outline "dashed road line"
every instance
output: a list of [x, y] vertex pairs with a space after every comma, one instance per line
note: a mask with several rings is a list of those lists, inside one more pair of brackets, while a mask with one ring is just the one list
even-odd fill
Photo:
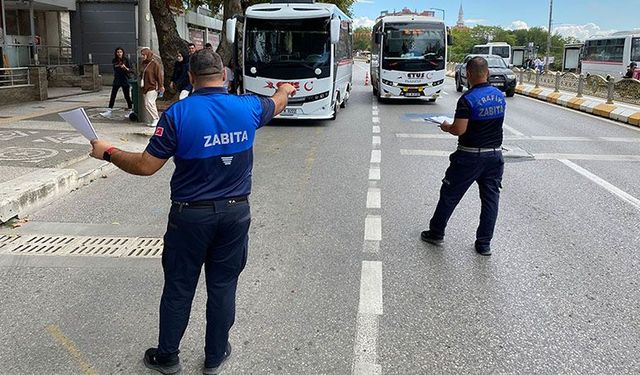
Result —
[[378, 215], [368, 215], [365, 220], [365, 227], [364, 240], [371, 241], [380, 241], [382, 238], [381, 233], [382, 235], [382, 226], [381, 217]]
[[366, 207], [369, 209], [377, 209], [381, 208], [381, 190], [378, 188], [369, 188], [367, 194], [367, 200]]
[[379, 136], [373, 136], [372, 139], [372, 145], [377, 146], [381, 145], [381, 137]]
[[373, 123], [380, 123], [380, 121], [379, 117], [373, 117], [372, 120]]
[[370, 167], [369, 172], [369, 180], [380, 180], [381, 176], [380, 169], [379, 167]]
[[379, 150], [373, 149], [371, 153], [370, 163], [381, 163], [381, 150]]
[[380, 126], [373, 126], [372, 129], [373, 133], [375, 134], [380, 133]]
[[382, 275], [382, 262], [378, 261], [363, 261], [362, 266], [360, 288], [360, 298], [358, 310], [359, 314], [364, 314], [383, 315]]

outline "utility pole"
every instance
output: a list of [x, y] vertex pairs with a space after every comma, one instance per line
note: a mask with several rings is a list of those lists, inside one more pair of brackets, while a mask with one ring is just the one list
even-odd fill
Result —
[[549, 70], [548, 69], [550, 53], [552, 38], [551, 30], [552, 24], [552, 22], [553, 0], [550, 0], [549, 14], [548, 33], [546, 52], [545, 63], [545, 71]]
[[[138, 38], [137, 61], [138, 61], [137, 68], [141, 72], [140, 67], [142, 67], [141, 49], [144, 47], [150, 48], [151, 21], [150, 4], [150, 0], [138, 0]], [[146, 123], [150, 122], [150, 117], [145, 109], [144, 102], [143, 87], [139, 87], [138, 94], [138, 120], [143, 123]], [[140, 84], [142, 80], [138, 79], [138, 84]]]

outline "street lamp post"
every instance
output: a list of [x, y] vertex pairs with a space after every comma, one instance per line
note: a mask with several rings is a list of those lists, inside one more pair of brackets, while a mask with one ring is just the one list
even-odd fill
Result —
[[435, 10], [442, 11], [443, 15], [443, 19], [444, 21], [446, 17], [445, 14], [446, 14], [444, 9], [438, 8], [430, 8], [430, 10]]
[[549, 13], [549, 18], [548, 33], [546, 50], [545, 65], [545, 70], [548, 70], [549, 66], [549, 59], [550, 51], [552, 40], [552, 36], [551, 32], [552, 22], [553, 0], [550, 0]]

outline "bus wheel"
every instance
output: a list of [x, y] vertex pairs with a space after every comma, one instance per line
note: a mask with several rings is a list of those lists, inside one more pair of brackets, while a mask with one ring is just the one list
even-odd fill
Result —
[[348, 86], [347, 89], [345, 93], [345, 97], [341, 104], [340, 103], [340, 108], [346, 108], [347, 103], [350, 97], [350, 89]]
[[373, 95], [377, 97], [378, 97], [379, 93], [378, 89], [374, 86], [373, 87]]
[[336, 120], [339, 110], [340, 107], [339, 102], [339, 94], [336, 98], [336, 100], [334, 106], [334, 112], [331, 118], [331, 120]]

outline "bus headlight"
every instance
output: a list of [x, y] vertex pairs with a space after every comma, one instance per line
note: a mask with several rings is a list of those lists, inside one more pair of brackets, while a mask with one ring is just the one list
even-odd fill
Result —
[[390, 86], [397, 86], [398, 84], [394, 82], [383, 79], [381, 80], [383, 84]]
[[444, 83], [444, 79], [442, 80], [434, 81], [432, 84], [432, 86], [438, 86]]
[[512, 80], [516, 79], [516, 75], [514, 74], [507, 74], [506, 77], [508, 80]]

